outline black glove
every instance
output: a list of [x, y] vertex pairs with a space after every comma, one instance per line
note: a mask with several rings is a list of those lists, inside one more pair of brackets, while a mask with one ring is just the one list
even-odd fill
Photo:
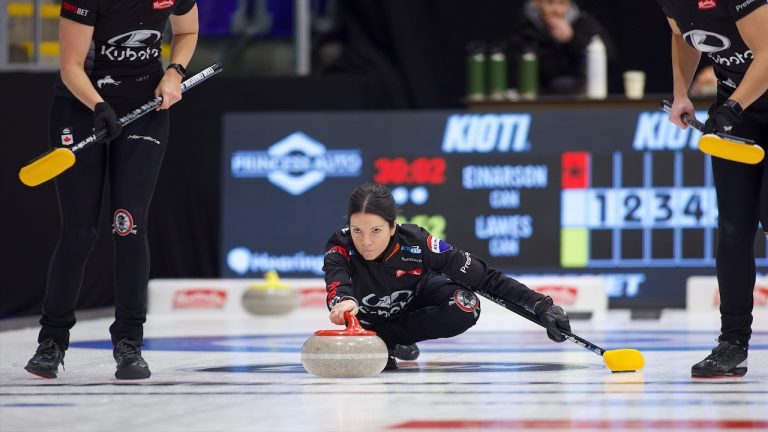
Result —
[[95, 105], [94, 112], [94, 131], [98, 133], [102, 129], [106, 130], [107, 133], [103, 140], [110, 141], [117, 137], [122, 132], [122, 125], [118, 120], [116, 113], [108, 103], [104, 102], [100, 102]]
[[560, 306], [554, 305], [551, 297], [545, 296], [534, 305], [534, 311], [541, 323], [547, 330], [547, 334], [550, 339], [556, 342], [562, 342], [566, 340], [565, 335], [560, 331], [561, 329], [569, 331], [571, 330], [568, 317], [565, 312]]
[[725, 103], [717, 106], [711, 113], [705, 124], [703, 131], [705, 133], [721, 133], [732, 134], [732, 129], [734, 125], [741, 122], [741, 107], [736, 101], [729, 100]]

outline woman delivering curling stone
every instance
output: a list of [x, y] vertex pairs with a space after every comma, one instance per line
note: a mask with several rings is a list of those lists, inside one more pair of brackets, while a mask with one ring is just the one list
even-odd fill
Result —
[[[706, 133], [721, 132], [751, 139], [764, 148], [768, 142], [768, 40], [765, 34], [768, 23], [768, 3], [764, 0], [658, 0], [672, 28], [672, 66], [674, 85], [674, 100], [670, 115], [671, 122], [685, 129], [684, 115], [694, 117], [693, 106], [687, 94], [702, 52], [713, 62], [718, 81], [718, 95], [704, 129]], [[754, 244], [758, 221], [762, 223], [764, 231], [768, 232], [768, 162], [764, 159], [756, 164], [746, 164], [713, 157], [712, 166], [718, 205], [718, 240], [716, 266], [721, 303], [721, 331], [717, 346], [707, 358], [692, 367], [692, 377], [732, 375], [743, 376], [747, 370], [747, 351], [751, 333], [753, 297], [756, 275]]]
[[[95, 131], [107, 130], [106, 143], [91, 146], [79, 155], [77, 165], [56, 178], [56, 188], [61, 220], [61, 232], [49, 266], [37, 351], [25, 367], [31, 374], [54, 379], [69, 344], [70, 330], [75, 324], [75, 308], [87, 261], [102, 226], [99, 220], [104, 182], [109, 175], [109, 201], [114, 251], [115, 320], [110, 328], [117, 379], [141, 379], [150, 377], [150, 369], [142, 357], [143, 325], [146, 319], [146, 295], [150, 261], [147, 235], [148, 209], [167, 144], [169, 124], [168, 108], [181, 99], [181, 82], [196, 46], [198, 30], [198, 16], [195, 0], [108, 1], [104, 0], [64, 0], [61, 4], [61, 18], [59, 24], [60, 72], [55, 85], [55, 97], [51, 108], [49, 137], [52, 146], [59, 147], [81, 141]], [[157, 96], [163, 96], [162, 104], [154, 111], [122, 128], [117, 118]], [[163, 71], [160, 54], [162, 34], [169, 21], [173, 33], [169, 67]]]
[[333, 234], [326, 247], [324, 266], [330, 320], [336, 324], [344, 325], [344, 312], [350, 312], [357, 317], [364, 328], [375, 331], [387, 345], [390, 355], [386, 370], [397, 369], [396, 358], [413, 361], [419, 353], [416, 343], [425, 340], [451, 337], [461, 334], [477, 322], [480, 312], [479, 299], [473, 291], [479, 291], [518, 305], [535, 314], [546, 328], [549, 338], [557, 342], [566, 340], [560, 329], [570, 330], [569, 320], [562, 308], [553, 304], [552, 299], [537, 292], [491, 268], [480, 258], [468, 252], [455, 248], [416, 225], [395, 223], [398, 210], [393, 197], [387, 188], [378, 184], [366, 183], [355, 188], [350, 198], [347, 219], [348, 226]]

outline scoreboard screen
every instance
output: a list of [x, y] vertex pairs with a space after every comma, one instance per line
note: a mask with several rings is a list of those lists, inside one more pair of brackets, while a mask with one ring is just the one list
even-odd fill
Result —
[[[324, 247], [331, 234], [344, 225], [347, 201], [353, 187], [370, 180], [390, 187], [401, 211], [399, 222], [419, 224], [437, 237], [484, 258], [490, 265], [523, 281], [526, 275], [603, 275], [614, 306], [684, 306], [686, 280], [690, 275], [714, 275], [718, 214], [709, 157], [697, 151], [698, 131], [677, 129], [662, 111], [592, 108], [584, 110], [534, 110], [523, 112], [485, 113], [429, 111], [403, 112], [234, 113], [225, 115], [222, 180], [221, 268], [223, 277], [257, 277], [267, 270], [276, 270], [287, 277], [321, 277]], [[765, 239], [756, 233], [757, 266], [767, 266]]]

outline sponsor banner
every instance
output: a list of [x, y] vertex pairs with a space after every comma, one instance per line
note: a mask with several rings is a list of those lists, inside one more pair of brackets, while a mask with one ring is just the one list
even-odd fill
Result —
[[[150, 279], [148, 289], [148, 313], [153, 314], [203, 312], [207, 315], [211, 314], [216, 316], [238, 314], [248, 314], [242, 303], [242, 298], [246, 290], [253, 285], [265, 285], [265, 279]], [[280, 282], [297, 291], [300, 299], [300, 307], [320, 307], [325, 308], [325, 284], [323, 279], [316, 278], [306, 279], [280, 279]]]
[[[720, 299], [719, 288], [716, 276], [692, 276], [688, 278], [686, 288], [686, 310], [689, 312], [714, 312], [719, 313]], [[753, 312], [768, 312], [768, 275], [758, 275], [753, 293], [754, 301], [754, 307]]]
[[591, 317], [605, 313], [608, 308], [608, 297], [606, 293], [606, 280], [601, 276], [515, 276], [514, 278], [524, 283], [531, 289], [545, 295], [551, 296], [555, 304], [561, 306], [568, 313], [587, 314]]

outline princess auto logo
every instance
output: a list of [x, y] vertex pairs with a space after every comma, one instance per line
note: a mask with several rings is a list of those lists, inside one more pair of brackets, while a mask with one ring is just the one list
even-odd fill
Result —
[[267, 151], [235, 151], [231, 157], [231, 168], [232, 176], [236, 178], [258, 178], [265, 177], [272, 183], [293, 195], [298, 196], [324, 181], [325, 177], [356, 177], [360, 175], [362, 164], [361, 150], [327, 150], [323, 144], [301, 132], [295, 132], [272, 145]]

